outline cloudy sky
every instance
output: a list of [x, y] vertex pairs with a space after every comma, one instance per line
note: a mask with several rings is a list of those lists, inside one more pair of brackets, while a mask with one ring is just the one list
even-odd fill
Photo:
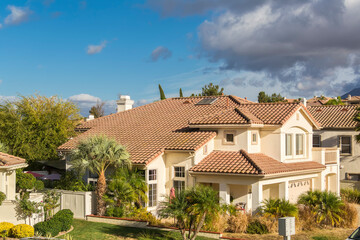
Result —
[[200, 91], [203, 85], [212, 82], [225, 88], [225, 93], [256, 100], [259, 91], [278, 92], [287, 97], [309, 97], [322, 94], [332, 96], [340, 95], [360, 85], [360, 1], [356, 0], [199, 0], [146, 0], [142, 1], [80, 0], [1, 0], [0, 5], [0, 100], [13, 98], [18, 94], [26, 95], [36, 93], [50, 96], [55, 95], [77, 102], [85, 116], [89, 107], [99, 101], [105, 101], [108, 114], [115, 111], [115, 100], [119, 94], [131, 95], [138, 106], [158, 99], [158, 83], [162, 85], [167, 97], [176, 97], [181, 86], [185, 95]]

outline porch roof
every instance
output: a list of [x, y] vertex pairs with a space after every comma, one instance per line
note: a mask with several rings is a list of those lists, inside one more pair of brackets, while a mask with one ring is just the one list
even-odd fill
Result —
[[261, 175], [280, 173], [296, 171], [316, 169], [323, 169], [326, 167], [319, 163], [312, 161], [301, 162], [293, 163], [283, 163], [276, 160], [264, 154], [260, 153], [254, 153], [250, 154], [243, 150], [238, 151], [214, 151], [204, 158], [201, 162], [190, 169], [190, 171], [195, 172], [218, 173], [240, 174]]
[[11, 166], [20, 164], [24, 164], [26, 161], [25, 159], [11, 155], [1, 152], [0, 153], [0, 167], [5, 166]]

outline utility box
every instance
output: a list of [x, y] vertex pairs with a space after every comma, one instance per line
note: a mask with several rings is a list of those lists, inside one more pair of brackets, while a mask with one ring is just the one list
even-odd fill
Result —
[[291, 234], [292, 235], [295, 235], [295, 217], [284, 217], [278, 219], [278, 227], [279, 235], [284, 236], [284, 239], [290, 239]]

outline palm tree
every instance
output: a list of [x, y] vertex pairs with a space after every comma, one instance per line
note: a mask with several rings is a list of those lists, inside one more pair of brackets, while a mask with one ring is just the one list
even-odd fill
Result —
[[102, 199], [107, 189], [105, 172], [109, 167], [113, 167], [117, 168], [132, 165], [129, 159], [129, 155], [124, 146], [120, 145], [116, 141], [105, 136], [93, 136], [79, 142], [76, 149], [72, 150], [71, 161], [73, 167], [83, 172], [88, 169], [92, 173], [98, 175], [98, 179], [96, 188], [97, 204], [97, 214], [101, 216], [104, 215], [106, 206], [105, 201]]
[[264, 203], [261, 209], [264, 214], [264, 216], [277, 218], [289, 216], [297, 216], [298, 212], [296, 205], [292, 204], [287, 200], [283, 199], [273, 199], [269, 199], [264, 201], [263, 203]]
[[339, 225], [341, 221], [343, 221], [341, 215], [343, 212], [342, 208], [344, 204], [342, 200], [332, 192], [308, 191], [308, 192], [300, 196], [298, 203], [303, 204], [311, 210], [314, 215], [316, 219], [317, 223], [322, 224], [330, 225], [332, 226]]
[[139, 171], [135, 169], [131, 170], [127, 168], [120, 168], [112, 175], [111, 180], [109, 184], [107, 193], [106, 194], [106, 202], [110, 205], [117, 207], [121, 207], [123, 205], [129, 209], [134, 202], [139, 209], [141, 206], [141, 202], [147, 202], [147, 196], [146, 194], [147, 190], [147, 186], [146, 182], [144, 178]]
[[[206, 220], [211, 221], [215, 219], [215, 218], [221, 210], [219, 202], [219, 197], [218, 193], [210, 187], [202, 185], [197, 185], [195, 187], [177, 192], [176, 193], [174, 198], [170, 198], [170, 196], [167, 196], [167, 201], [162, 202], [162, 206], [159, 212], [159, 215], [166, 218], [176, 218], [178, 227], [184, 240], [194, 240], [203, 226]], [[188, 229], [188, 234], [186, 234], [186, 229]]]

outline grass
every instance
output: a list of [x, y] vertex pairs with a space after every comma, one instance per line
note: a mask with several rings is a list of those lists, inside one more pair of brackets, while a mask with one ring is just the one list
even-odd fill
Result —
[[[305, 231], [295, 234], [297, 235], [291, 236], [291, 240], [342, 240], [347, 238], [355, 229], [331, 228], [333, 229], [319, 229], [312, 231], [307, 232]], [[238, 238], [240, 238], [246, 240], [254, 239], [261, 240], [281, 240], [284, 238], [283, 237], [276, 234], [255, 235], [243, 234], [234, 234], [226, 233], [222, 235], [224, 236]]]
[[[147, 240], [153, 239], [158, 240], [162, 239], [169, 240], [174, 240], [181, 239], [181, 235], [177, 232], [171, 231], [163, 231], [157, 230], [126, 227], [111, 224], [91, 222], [83, 220], [74, 219], [74, 224], [73, 222], [74, 230], [70, 234], [74, 239], [79, 240], [98, 240], [107, 239], [105, 240], [132, 239]], [[210, 238], [198, 237], [197, 236], [197, 240], [210, 240]]]

